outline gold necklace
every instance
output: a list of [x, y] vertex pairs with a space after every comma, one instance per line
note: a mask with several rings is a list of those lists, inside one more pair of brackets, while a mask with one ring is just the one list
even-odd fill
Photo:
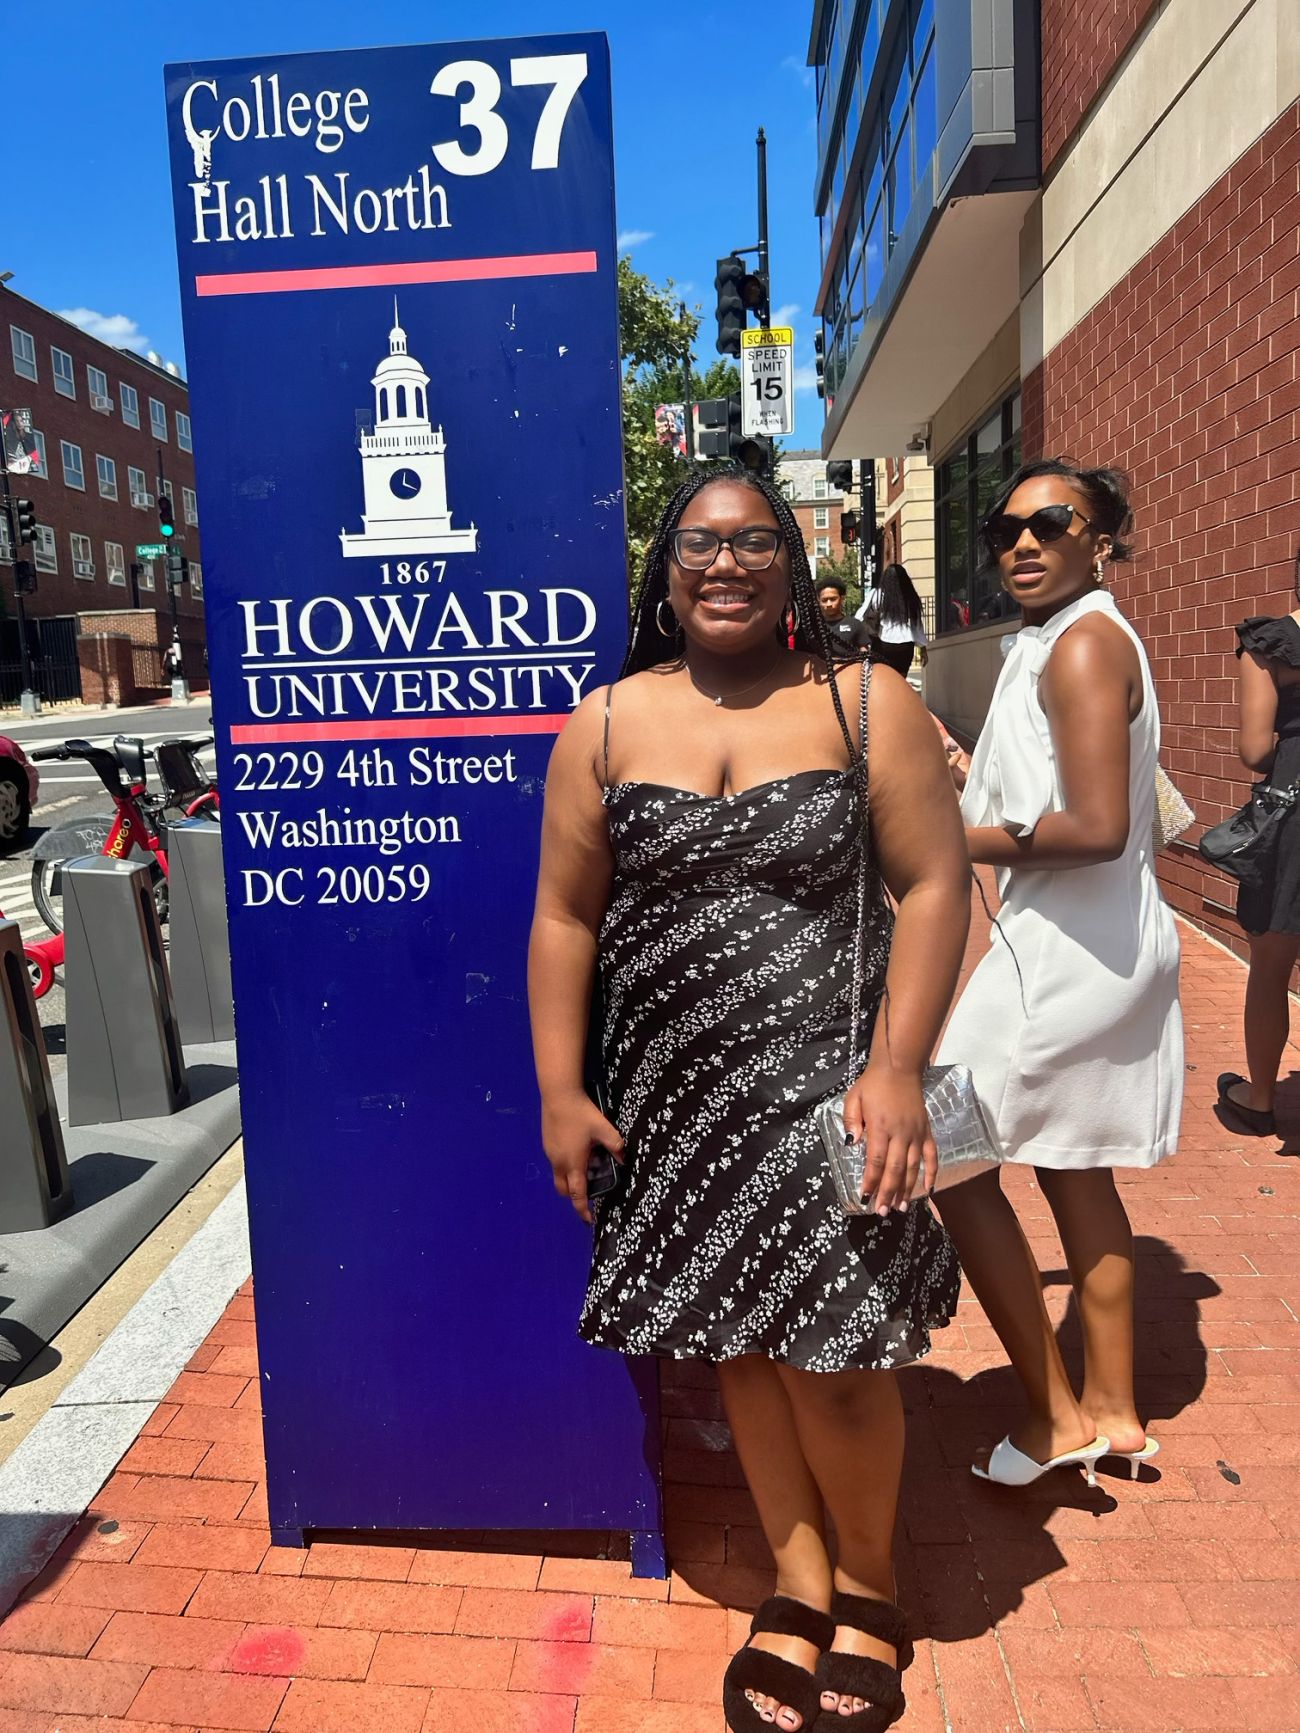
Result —
[[779, 651], [777, 657], [765, 672], [751, 683], [732, 692], [717, 694], [710, 692], [701, 686], [688, 665], [687, 672], [692, 685], [701, 695], [711, 700], [714, 705], [720, 707], [724, 702], [747, 694], [768, 679], [778, 666], [781, 658]]

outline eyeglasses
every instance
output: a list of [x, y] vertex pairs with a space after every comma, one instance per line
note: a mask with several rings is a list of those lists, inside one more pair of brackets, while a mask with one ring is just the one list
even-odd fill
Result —
[[983, 532], [987, 544], [995, 555], [1000, 556], [1012, 550], [1027, 529], [1036, 541], [1043, 545], [1055, 542], [1067, 533], [1075, 515], [1083, 518], [1086, 528], [1092, 529], [1094, 523], [1075, 507], [1062, 503], [1045, 506], [1025, 517], [1003, 512], [993, 514], [984, 521]]
[[721, 537], [711, 530], [700, 528], [677, 529], [671, 534], [670, 543], [674, 559], [684, 570], [705, 571], [712, 566], [724, 546], [729, 548], [737, 565], [746, 570], [756, 572], [766, 570], [773, 564], [783, 539], [779, 530], [759, 526], [742, 528], [732, 537]]

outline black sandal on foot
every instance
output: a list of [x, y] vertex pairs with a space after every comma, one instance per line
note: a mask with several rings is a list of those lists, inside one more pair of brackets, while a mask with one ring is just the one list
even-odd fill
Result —
[[1254, 1109], [1233, 1099], [1229, 1091], [1238, 1084], [1248, 1084], [1248, 1080], [1239, 1074], [1228, 1072], [1219, 1075], [1217, 1082], [1217, 1096], [1219, 1106], [1235, 1116], [1245, 1130], [1251, 1135], [1267, 1137], [1276, 1135], [1274, 1114], [1270, 1111]]
[[[812, 1673], [775, 1654], [749, 1647], [748, 1643], [733, 1657], [724, 1676], [723, 1701], [726, 1720], [733, 1733], [754, 1733], [771, 1728], [775, 1723], [762, 1719], [746, 1691], [773, 1698], [801, 1716], [804, 1733], [809, 1733], [820, 1710], [820, 1691], [825, 1688]], [[763, 1632], [797, 1637], [824, 1651], [834, 1638], [835, 1625], [829, 1615], [789, 1596], [775, 1595], [763, 1602], [752, 1617], [750, 1639]]]
[[896, 1649], [897, 1663], [893, 1668], [878, 1659], [829, 1650], [824, 1652], [816, 1670], [817, 1691], [866, 1700], [867, 1708], [846, 1716], [820, 1708], [812, 1733], [882, 1733], [902, 1717], [906, 1704], [900, 1678], [913, 1661], [913, 1646], [907, 1634], [906, 1619], [900, 1608], [892, 1602], [837, 1592], [833, 1596], [831, 1615], [834, 1625], [852, 1627]]

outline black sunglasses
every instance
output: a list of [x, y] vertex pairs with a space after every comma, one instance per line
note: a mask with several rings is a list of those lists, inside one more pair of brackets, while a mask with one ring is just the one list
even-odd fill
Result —
[[704, 528], [678, 528], [670, 537], [673, 556], [679, 566], [686, 570], [703, 571], [711, 567], [724, 546], [729, 547], [737, 565], [743, 569], [755, 572], [765, 570], [773, 564], [782, 541], [781, 531], [761, 526], [753, 526], [740, 529], [734, 537], [721, 537], [711, 530]]
[[1004, 511], [990, 515], [982, 526], [986, 543], [995, 555], [1000, 556], [1015, 548], [1026, 528], [1040, 545], [1052, 544], [1067, 533], [1075, 515], [1083, 518], [1086, 528], [1093, 529], [1093, 522], [1075, 507], [1064, 503], [1043, 506], [1025, 518]]

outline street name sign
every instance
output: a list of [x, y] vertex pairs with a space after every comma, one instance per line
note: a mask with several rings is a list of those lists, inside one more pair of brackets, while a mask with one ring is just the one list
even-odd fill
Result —
[[794, 333], [791, 327], [747, 328], [741, 335], [741, 376], [742, 430], [745, 437], [791, 434], [794, 428], [793, 409]]
[[167, 550], [167, 544], [161, 543], [153, 543], [149, 544], [136, 544], [135, 552], [137, 559], [150, 559], [164, 556]]
[[196, 457], [204, 507], [205, 576], [272, 1531], [290, 1543], [312, 1529], [630, 1529], [638, 1570], [661, 1573], [657, 1392], [652, 1370], [578, 1341], [591, 1233], [556, 1196], [541, 1144], [524, 988], [545, 768], [555, 736], [578, 703], [615, 675], [626, 629], [626, 592], [609, 60], [603, 35], [578, 34], [170, 65], [165, 72], [175, 217]]

